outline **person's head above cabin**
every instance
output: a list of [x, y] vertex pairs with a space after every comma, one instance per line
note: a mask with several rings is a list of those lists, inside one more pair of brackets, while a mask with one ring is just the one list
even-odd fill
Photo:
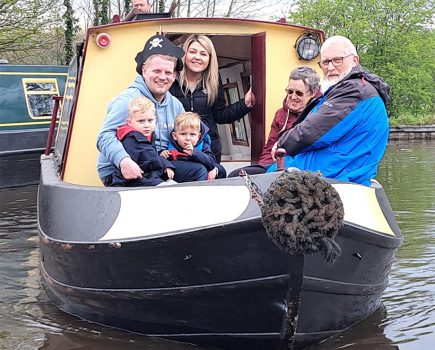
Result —
[[178, 115], [175, 120], [174, 126], [174, 130], [172, 133], [173, 138], [182, 149], [187, 150], [192, 150], [197, 144], [200, 138], [201, 122], [200, 118], [198, 114], [193, 112], [185, 112]]
[[135, 60], [137, 64], [136, 69], [137, 73], [142, 75], [145, 83], [157, 101], [162, 102], [166, 93], [169, 89], [174, 81], [176, 76], [176, 70], [182, 70], [182, 62], [181, 60], [184, 55], [184, 50], [181, 48], [173, 44], [167, 37], [160, 35], [154, 35], [144, 44], [144, 49], [137, 54]]
[[152, 101], [145, 97], [141, 96], [132, 99], [129, 104], [128, 107], [127, 124], [140, 133], [149, 139], [156, 127], [156, 112], [155, 107]]
[[131, 1], [132, 5], [132, 8], [138, 10], [138, 13], [149, 13], [151, 8], [151, 6], [148, 0], [133, 0]]
[[351, 71], [355, 67], [359, 64], [359, 57], [355, 47], [351, 41], [347, 38], [342, 36], [333, 36], [325, 41], [321, 48], [321, 60], [319, 61], [319, 65], [323, 72], [324, 78], [321, 88], [323, 92], [327, 91], [329, 87], [333, 86], [344, 79]]
[[302, 112], [310, 100], [318, 93], [320, 86], [320, 78], [316, 71], [309, 67], [304, 66], [294, 69], [290, 74], [288, 84], [285, 90], [287, 94], [286, 99], [287, 108], [292, 112], [298, 113]]

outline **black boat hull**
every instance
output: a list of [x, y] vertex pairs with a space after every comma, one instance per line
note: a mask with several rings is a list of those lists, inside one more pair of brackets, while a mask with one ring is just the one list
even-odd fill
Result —
[[44, 153], [47, 140], [48, 128], [41, 128], [39, 129], [17, 130], [0, 132], [0, 188], [5, 188], [38, 184], [40, 176], [40, 156]]
[[[64, 311], [90, 321], [146, 335], [221, 347], [227, 349], [275, 349], [279, 342], [283, 319], [286, 313], [286, 296], [289, 280], [289, 266], [296, 264], [297, 257], [288, 255], [279, 250], [265, 233], [260, 217], [252, 214], [255, 203], [250, 203], [243, 218], [229, 223], [126, 240], [85, 240], [86, 230], [105, 231], [104, 218], [97, 217], [96, 211], [112, 222], [111, 211], [119, 211], [116, 191], [69, 185], [49, 177], [43, 167], [39, 194], [38, 213], [40, 229], [41, 273], [43, 286], [54, 303]], [[402, 240], [401, 236], [381, 234], [346, 222], [336, 239], [344, 252], [334, 264], [325, 263], [321, 254], [306, 256], [298, 320], [295, 349], [299, 349], [334, 335], [363, 320], [378, 308], [382, 294], [388, 283], [388, 275], [396, 251]], [[80, 206], [84, 211], [79, 220], [67, 220]], [[240, 179], [228, 180], [222, 183], [239, 183]], [[63, 199], [63, 208], [53, 214]], [[69, 233], [62, 240], [62, 231]], [[77, 240], [71, 240], [68, 235], [76, 236]]]

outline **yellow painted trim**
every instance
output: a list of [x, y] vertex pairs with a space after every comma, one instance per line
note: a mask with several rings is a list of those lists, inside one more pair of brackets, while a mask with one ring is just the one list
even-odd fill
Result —
[[373, 188], [356, 184], [333, 184], [333, 187], [337, 190], [344, 205], [345, 221], [388, 235], [395, 236], [383, 213], [376, 196], [375, 189]]
[[12, 123], [8, 123], [0, 124], [0, 127], [19, 126], [24, 125], [35, 125], [50, 124], [51, 120], [51, 118], [52, 117], [48, 117], [50, 120], [44, 121], [34, 122], [30, 122]]
[[30, 75], [35, 76], [33, 75], [50, 76], [54, 76], [52, 75], [59, 76], [66, 76], [69, 74], [67, 73], [43, 73], [25, 72], [0, 72], [0, 75]]

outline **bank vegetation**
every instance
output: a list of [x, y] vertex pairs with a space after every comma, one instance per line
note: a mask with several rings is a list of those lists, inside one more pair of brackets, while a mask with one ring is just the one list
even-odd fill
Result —
[[[373, 72], [383, 77], [391, 86], [392, 101], [389, 110], [392, 124], [435, 124], [435, 35], [434, 31], [435, 6], [432, 0], [302, 0], [285, 1], [275, 0], [273, 4], [283, 4], [279, 8], [288, 12], [286, 20], [290, 23], [323, 29], [328, 37], [334, 35], [345, 35], [355, 43], [363, 66]], [[131, 10], [131, 0], [0, 0], [0, 58], [7, 59], [13, 64], [68, 64], [74, 52], [75, 42], [82, 40], [87, 26], [108, 23], [115, 13], [123, 17]], [[217, 1], [213, 0], [174, 0], [178, 5], [174, 16], [187, 17], [229, 17], [252, 18], [265, 11], [268, 1], [246, 0]], [[152, 1], [154, 12], [167, 10], [173, 0], [161, 1]], [[276, 21], [281, 14], [269, 18]]]

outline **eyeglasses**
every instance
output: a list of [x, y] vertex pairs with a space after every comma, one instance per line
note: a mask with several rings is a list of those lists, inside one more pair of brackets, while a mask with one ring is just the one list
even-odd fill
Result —
[[335, 57], [331, 59], [319, 61], [318, 64], [320, 68], [328, 68], [330, 62], [331, 63], [332, 63], [334, 67], [337, 67], [342, 65], [343, 63], [343, 59], [353, 55], [354, 54], [349, 54], [349, 55], [341, 57]]
[[300, 91], [287, 88], [285, 88], [285, 92], [290, 96], [292, 96], [294, 94], [299, 97], [303, 97], [305, 94], [305, 92]]

